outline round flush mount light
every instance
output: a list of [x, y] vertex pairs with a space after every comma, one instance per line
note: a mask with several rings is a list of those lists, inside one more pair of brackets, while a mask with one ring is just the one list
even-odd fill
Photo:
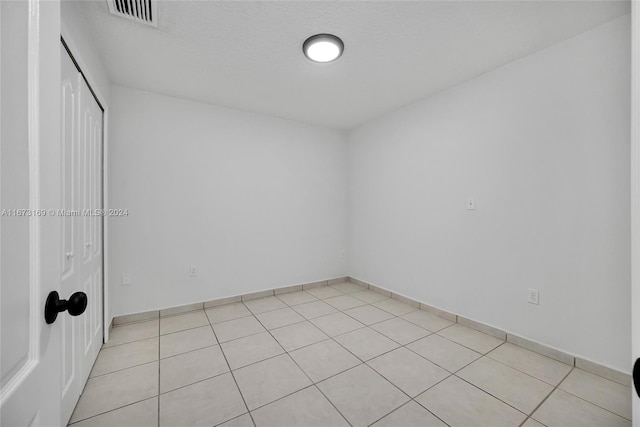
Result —
[[342, 55], [344, 48], [344, 44], [341, 39], [334, 35], [328, 34], [319, 34], [309, 37], [303, 44], [303, 51], [305, 55], [309, 60], [320, 63], [325, 63], [334, 61]]

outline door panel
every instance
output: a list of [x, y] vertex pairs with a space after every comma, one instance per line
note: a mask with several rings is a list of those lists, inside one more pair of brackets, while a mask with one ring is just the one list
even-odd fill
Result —
[[[0, 1], [0, 147], [0, 207], [4, 213], [0, 218], [0, 360], [0, 422], [3, 426], [56, 425], [60, 418], [60, 352], [61, 324], [46, 325], [44, 318], [44, 303], [50, 291], [58, 290], [62, 269], [60, 251], [62, 233], [59, 220], [54, 216], [44, 215], [43, 210], [62, 208], [60, 188], [60, 166], [62, 154], [60, 140], [60, 66], [58, 50], [60, 27], [60, 6], [58, 1], [21, 0], [23, 1]], [[21, 214], [11, 213], [15, 209], [24, 209]]]
[[77, 145], [78, 89], [78, 78], [73, 78], [69, 76], [70, 70], [76, 69], [68, 58], [61, 56], [62, 66], [62, 85], [61, 128], [62, 132], [61, 139], [63, 153], [62, 162], [62, 181], [63, 207], [69, 214], [63, 217], [62, 228], [62, 235], [63, 247], [61, 253], [63, 278], [73, 273], [74, 241], [73, 211], [78, 208], [74, 204], [77, 197], [75, 189], [76, 183], [75, 169], [78, 167], [76, 157], [78, 149]]
[[[91, 131], [92, 119], [90, 111], [87, 107], [86, 102], [86, 96], [82, 96], [80, 101], [83, 105], [81, 112], [83, 119], [83, 128], [81, 134], [82, 166], [83, 174], [81, 178], [81, 187], [82, 207], [85, 213], [90, 209], [90, 191], [91, 169]], [[89, 215], [83, 215], [83, 240], [82, 238], [83, 259], [86, 264], [90, 261], [91, 253], [89, 245], [91, 240], [90, 219]]]
[[[60, 46], [62, 66], [61, 93], [63, 111], [69, 111], [62, 116], [62, 135], [64, 151], [62, 181], [64, 186], [62, 203], [71, 205], [76, 214], [63, 218], [63, 250], [72, 253], [70, 264], [65, 261], [66, 269], [62, 277], [62, 295], [69, 295], [79, 290], [87, 294], [88, 302], [84, 315], [77, 317], [66, 317], [64, 321], [63, 352], [62, 420], [65, 424], [70, 418], [102, 344], [102, 252], [98, 236], [101, 232], [102, 216], [95, 216], [96, 210], [101, 208], [102, 192], [101, 181], [102, 165], [102, 111], [90, 91], [86, 83], [65, 48]], [[66, 247], [70, 240], [71, 248]]]
[[90, 214], [83, 215], [83, 240], [78, 242], [85, 251], [85, 257], [84, 262], [78, 265], [77, 274], [80, 281], [85, 284], [89, 301], [83, 323], [85, 350], [83, 365], [83, 378], [88, 378], [90, 371], [103, 342], [102, 323], [102, 258], [101, 241], [98, 237], [101, 233], [103, 217], [98, 213], [102, 208], [102, 188], [101, 184], [102, 164], [102, 111], [82, 77], [79, 84], [80, 88], [80, 111], [84, 118], [80, 144], [83, 149], [83, 167], [84, 175], [80, 183], [84, 209]]
[[[94, 172], [93, 177], [94, 181], [93, 186], [93, 196], [92, 205], [97, 209], [102, 209], [102, 121], [102, 112], [94, 110], [94, 114], [99, 114], [98, 119], [94, 121], [93, 134], [93, 164]], [[93, 217], [93, 227], [92, 248], [94, 252], [94, 256], [97, 257], [101, 254], [102, 245], [101, 241], [103, 217], [97, 215]]]
[[[62, 200], [65, 210], [65, 215], [60, 217], [62, 229], [62, 246], [60, 252], [63, 259], [63, 272], [61, 278], [61, 297], [65, 298], [79, 290], [86, 291], [80, 288], [77, 272], [78, 256], [81, 252], [78, 241], [80, 237], [78, 231], [80, 216], [74, 213], [80, 210], [78, 201], [80, 169], [81, 163], [79, 137], [80, 76], [73, 62], [63, 47], [59, 47], [61, 60], [61, 139], [63, 151], [62, 164]], [[61, 416], [63, 421], [69, 419], [83, 387], [81, 367], [82, 354], [80, 350], [84, 315], [76, 317], [65, 315], [60, 318], [63, 334], [61, 342], [62, 348], [61, 372], [62, 376], [61, 393]]]

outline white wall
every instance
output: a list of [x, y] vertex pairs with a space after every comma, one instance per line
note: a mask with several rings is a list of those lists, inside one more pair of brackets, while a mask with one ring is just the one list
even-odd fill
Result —
[[[630, 218], [629, 213], [630, 19], [626, 16], [374, 121], [355, 130], [349, 135], [349, 274], [419, 300], [629, 373], [630, 369]], [[527, 304], [527, 288], [540, 289], [540, 306]], [[476, 211], [465, 211], [466, 198], [476, 197]]]
[[109, 104], [110, 90], [110, 81], [105, 68], [100, 57], [96, 51], [92, 33], [82, 12], [81, 7], [81, 1], [67, 0], [62, 0], [60, 9], [63, 38], [71, 50], [82, 69], [83, 73], [89, 78], [92, 88], [99, 94], [101, 102], [105, 108]]
[[[115, 86], [112, 90], [109, 181], [111, 207], [129, 209], [129, 217], [110, 220], [110, 283], [114, 316], [331, 278], [346, 274], [346, 259], [339, 255], [346, 246], [346, 138], [343, 133], [265, 116], [212, 106]], [[132, 286], [120, 286], [121, 274], [132, 273]], [[199, 277], [189, 278], [189, 265], [199, 267]]]

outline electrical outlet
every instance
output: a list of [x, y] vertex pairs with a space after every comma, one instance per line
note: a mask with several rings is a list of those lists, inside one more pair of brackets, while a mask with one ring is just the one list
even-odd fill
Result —
[[121, 282], [122, 286], [129, 286], [132, 284], [132, 280], [131, 273], [122, 273], [122, 280]]
[[473, 197], [469, 197], [467, 200], [466, 209], [469, 210], [475, 210], [475, 200]]
[[538, 289], [529, 288], [528, 291], [528, 303], [538, 305], [539, 303], [539, 293]]
[[196, 266], [190, 266], [189, 271], [190, 277], [197, 277], [198, 275], [198, 271]]

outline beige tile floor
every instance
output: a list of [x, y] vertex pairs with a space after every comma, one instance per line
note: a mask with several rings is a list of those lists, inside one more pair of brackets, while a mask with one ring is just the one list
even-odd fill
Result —
[[305, 426], [522, 426], [606, 426], [631, 426], [631, 388], [556, 361], [354, 285], [347, 283], [237, 303], [113, 327], [110, 342], [102, 348], [70, 423], [75, 427], [102, 426]]

